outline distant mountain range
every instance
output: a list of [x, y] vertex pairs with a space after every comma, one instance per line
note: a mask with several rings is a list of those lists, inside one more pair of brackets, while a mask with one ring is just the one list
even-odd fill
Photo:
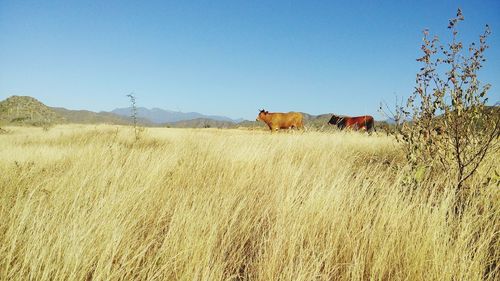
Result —
[[[59, 107], [49, 107], [34, 98], [27, 96], [12, 96], [0, 102], [0, 125], [5, 124], [18, 124], [35, 125], [69, 123], [92, 124], [102, 123], [124, 125], [132, 123], [131, 114], [131, 108], [118, 108], [109, 112], [96, 112], [85, 110], [71, 110]], [[185, 112], [166, 110], [157, 108], [149, 109], [141, 107], [137, 109], [138, 122], [142, 126], [178, 127], [199, 128], [225, 128], [248, 127], [266, 127], [262, 122], [250, 121], [242, 119], [232, 119], [228, 117], [216, 115], [206, 115], [195, 112]], [[324, 126], [332, 114], [314, 115], [303, 113], [305, 121], [310, 125], [315, 126]]]
[[[71, 110], [59, 107], [51, 107], [47, 106], [33, 97], [25, 96], [12, 96], [0, 102], [0, 125], [5, 124], [16, 124], [37, 125], [67, 123], [93, 124], [102, 123], [124, 125], [132, 123], [131, 114], [131, 108], [118, 108], [110, 112], [96, 112], [85, 110]], [[139, 125], [144, 126], [181, 127], [204, 128], [212, 127], [225, 128], [235, 127], [240, 122], [244, 121], [244, 119], [233, 119], [224, 116], [206, 115], [195, 112], [184, 113], [184, 112], [165, 110], [157, 108], [149, 109], [140, 107], [137, 113]]]
[[[199, 119], [208, 119], [225, 122], [238, 123], [245, 119], [232, 119], [228, 117], [223, 116], [211, 115], [205, 115], [200, 113], [194, 112], [184, 112], [167, 110], [156, 108], [149, 109], [142, 107], [137, 107], [137, 116], [144, 119], [148, 120], [156, 124], [173, 123], [183, 121]], [[111, 113], [117, 114], [117, 115], [129, 117], [131, 114], [131, 108], [129, 107], [127, 108], [118, 108], [111, 111]]]
[[[85, 110], [73, 110], [57, 107], [49, 107], [32, 97], [26, 96], [12, 96], [0, 102], [0, 125], [11, 124], [17, 124], [36, 125], [68, 123], [93, 124], [104, 123], [108, 124], [127, 125], [132, 123], [131, 114], [131, 108], [118, 108], [110, 112], [96, 112]], [[157, 108], [149, 109], [140, 107], [138, 110], [138, 122], [140, 126], [173, 127], [202, 128], [226, 128], [249, 127], [266, 127], [262, 122], [250, 121], [242, 119], [232, 119], [228, 117], [215, 115], [206, 115], [195, 112], [185, 112], [166, 110]], [[320, 128], [326, 126], [332, 114], [310, 115], [312, 114], [302, 113], [307, 127], [308, 126]], [[390, 125], [394, 125], [394, 120], [376, 121], [380, 126], [385, 124]], [[491, 108], [499, 108], [495, 106]]]
[[[63, 108], [55, 107], [48, 107], [52, 110], [59, 115], [63, 117], [65, 122], [69, 123], [88, 124], [105, 123], [121, 125], [126, 125], [131, 123], [131, 118], [104, 111], [100, 112], [96, 112], [85, 110], [71, 110]], [[138, 124], [148, 126], [152, 125], [152, 122], [146, 119], [142, 118], [138, 118]]]

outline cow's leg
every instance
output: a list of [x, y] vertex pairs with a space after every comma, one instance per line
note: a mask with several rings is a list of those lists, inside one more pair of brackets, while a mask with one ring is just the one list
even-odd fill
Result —
[[267, 124], [269, 129], [271, 130], [271, 133], [273, 129], [271, 125], [269, 124]]
[[304, 126], [303, 122], [300, 122], [297, 127], [299, 130], [304, 130]]
[[374, 122], [372, 119], [368, 124], [368, 129], [370, 136], [372, 132], [376, 132], [375, 125], [374, 127]]
[[368, 135], [371, 135], [372, 133], [372, 129], [368, 126], [366, 128], [365, 126], [366, 129], [366, 133], [367, 131]]

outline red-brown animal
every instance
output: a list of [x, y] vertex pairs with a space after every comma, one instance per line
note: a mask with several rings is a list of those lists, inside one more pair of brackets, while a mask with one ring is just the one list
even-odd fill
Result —
[[328, 123], [332, 125], [336, 125], [338, 128], [342, 130], [342, 129], [347, 128], [355, 130], [364, 129], [369, 132], [373, 130], [375, 131], [374, 122], [374, 120], [372, 116], [361, 116], [355, 117], [341, 116], [333, 115]]
[[270, 113], [263, 109], [259, 111], [256, 121], [261, 121], [265, 122], [271, 131], [271, 132], [276, 131], [280, 129], [288, 129], [292, 128], [303, 129], [304, 127], [303, 122], [303, 118], [302, 114], [297, 112], [281, 113]]

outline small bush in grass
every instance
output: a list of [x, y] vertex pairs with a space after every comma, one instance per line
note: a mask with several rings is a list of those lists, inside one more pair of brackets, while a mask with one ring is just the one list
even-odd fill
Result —
[[135, 96], [132, 92], [131, 94], [128, 94], [127, 97], [129, 97], [131, 105], [131, 117], [133, 122], [134, 134], [136, 140], [139, 140], [140, 136], [140, 133], [145, 129], [142, 129], [138, 127], [137, 116], [136, 97]]
[[[478, 78], [478, 72], [485, 61], [484, 53], [488, 48], [486, 41], [491, 32], [487, 24], [477, 43], [473, 42], [466, 49], [459, 39], [457, 27], [465, 18], [459, 8], [456, 17], [450, 20], [448, 28], [451, 33], [451, 43], [442, 43], [437, 36], [432, 37], [426, 29], [423, 33], [422, 56], [416, 60], [423, 64], [416, 76], [416, 86], [405, 106], [398, 108], [395, 113], [402, 118], [402, 125], [396, 136], [402, 144], [413, 174], [434, 173], [438, 172], [450, 179], [458, 197], [457, 204], [462, 205], [465, 198], [476, 191], [470, 189], [468, 181], [476, 175], [488, 153], [497, 148], [500, 129], [499, 114], [497, 107], [487, 107], [487, 93], [490, 88], [490, 84], [482, 84]], [[415, 183], [416, 175], [412, 181]]]

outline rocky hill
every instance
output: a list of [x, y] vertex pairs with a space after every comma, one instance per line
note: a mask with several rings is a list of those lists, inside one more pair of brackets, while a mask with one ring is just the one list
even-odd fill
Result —
[[0, 102], [0, 122], [3, 123], [24, 124], [29, 125], [38, 125], [58, 123], [64, 122], [64, 118], [58, 114], [53, 110], [34, 98], [27, 96], [12, 96]]

